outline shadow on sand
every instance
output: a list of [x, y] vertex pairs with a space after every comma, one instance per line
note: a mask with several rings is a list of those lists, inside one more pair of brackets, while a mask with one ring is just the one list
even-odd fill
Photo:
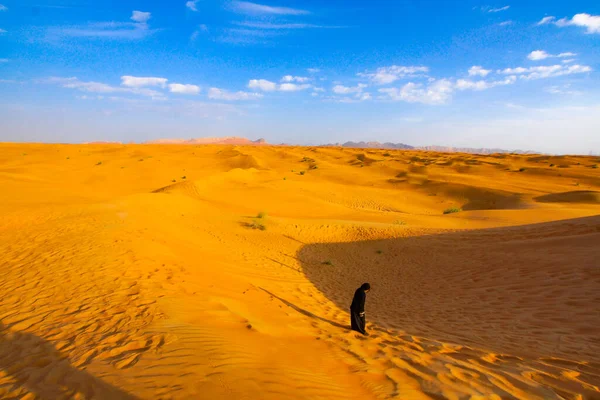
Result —
[[50, 400], [74, 397], [77, 393], [86, 398], [109, 399], [119, 399], [132, 400], [138, 398], [97, 378], [85, 371], [80, 370], [71, 365], [67, 357], [59, 352], [50, 342], [30, 333], [10, 331], [9, 327], [0, 322], [0, 371], [14, 382], [9, 391], [18, 393], [28, 392], [43, 400]]
[[[341, 309], [347, 309], [355, 289], [366, 281], [373, 285], [366, 304], [369, 320], [386, 329], [399, 329], [413, 335], [440, 341], [480, 347], [507, 354], [520, 354], [526, 356], [559, 356], [600, 362], [600, 345], [592, 327], [600, 327], [600, 314], [593, 310], [600, 300], [600, 271], [597, 264], [600, 259], [600, 216], [522, 226], [424, 236], [357, 242], [307, 244], [299, 250], [297, 257], [301, 262], [303, 272], [318, 289]], [[331, 265], [323, 265], [322, 260], [332, 260]], [[297, 310], [314, 318], [320, 318], [301, 310]]]
[[350, 325], [343, 325], [316, 315], [308, 311], [303, 309], [288, 301], [270, 292], [263, 288], [259, 288], [272, 297], [277, 299], [289, 307], [300, 313], [313, 319], [317, 319], [321, 321], [325, 322], [337, 328], [346, 330], [350, 330]]

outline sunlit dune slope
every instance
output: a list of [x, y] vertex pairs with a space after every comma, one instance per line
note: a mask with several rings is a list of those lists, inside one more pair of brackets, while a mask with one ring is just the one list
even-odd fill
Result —
[[[430, 399], [600, 399], [600, 161], [597, 157], [451, 154], [394, 150], [220, 145], [46, 145], [0, 143], [0, 398], [80, 398], [367, 399], [371, 398]], [[367, 280], [373, 285], [367, 300], [368, 338], [349, 331], [348, 309], [354, 289]]]

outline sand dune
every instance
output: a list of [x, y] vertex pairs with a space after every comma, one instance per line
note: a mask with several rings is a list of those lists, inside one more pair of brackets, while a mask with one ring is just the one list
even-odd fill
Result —
[[[78, 145], [0, 144], [0, 398], [62, 398], [385, 399], [595, 399], [600, 398], [600, 270], [600, 207], [598, 157], [452, 154], [387, 150], [219, 145]], [[348, 329], [348, 308], [354, 288], [368, 280], [374, 287], [367, 300], [369, 337], [360, 337]], [[463, 208], [462, 212], [443, 214], [450, 207]], [[260, 223], [266, 230], [250, 229]]]
[[535, 200], [539, 202], [571, 203], [581, 203], [600, 204], [600, 192], [594, 191], [572, 191], [568, 192], [560, 193], [555, 193], [542, 196], [536, 198]]

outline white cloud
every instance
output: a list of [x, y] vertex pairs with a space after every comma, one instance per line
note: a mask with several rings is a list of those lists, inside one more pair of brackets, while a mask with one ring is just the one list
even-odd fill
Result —
[[5, 63], [9, 62], [9, 59], [4, 58], [0, 58], [0, 63]]
[[589, 14], [584, 13], [580, 13], [575, 15], [572, 19], [569, 24], [588, 28], [587, 29], [587, 34], [596, 33], [600, 33], [600, 16], [593, 16]]
[[480, 66], [473, 66], [468, 70], [469, 76], [479, 76], [486, 77], [491, 71], [492, 70], [487, 70]]
[[571, 85], [570, 84], [566, 84], [562, 86], [551, 86], [546, 88], [545, 91], [552, 94], [574, 95], [578, 95], [582, 94], [581, 92], [574, 90], [570, 89]]
[[277, 83], [262, 79], [254, 79], [249, 81], [248, 88], [268, 92], [276, 91], [289, 92], [293, 92], [298, 91], [305, 90], [313, 86], [310, 84], [303, 84], [289, 83], [283, 83], [279, 85]]
[[58, 84], [66, 88], [74, 89], [85, 92], [98, 93], [129, 93], [146, 96], [158, 99], [159, 98], [163, 98], [163, 94], [155, 90], [139, 87], [116, 87], [103, 83], [91, 81], [88, 82], [82, 81], [75, 77], [66, 78], [52, 77], [41, 82]]
[[325, 92], [325, 89], [321, 87], [313, 87], [313, 91], [316, 92]]
[[8, 9], [7, 7], [1, 4], [0, 5], [0, 11], [7, 11]]
[[263, 95], [259, 93], [245, 92], [241, 91], [235, 92], [230, 92], [226, 90], [217, 88], [210, 88], [209, 91], [208, 96], [210, 99], [230, 101], [247, 100], [257, 100], [263, 97]]
[[169, 84], [169, 91], [172, 93], [183, 94], [196, 95], [200, 93], [200, 87], [196, 85], [188, 84], [183, 84], [175, 83], [173, 84]]
[[572, 57], [577, 55], [576, 53], [568, 52], [564, 52], [557, 55], [553, 55], [546, 52], [547, 51], [539, 50], [535, 50], [530, 53], [527, 57], [528, 59], [536, 61], [541, 60], [543, 60], [549, 58], [559, 58]]
[[131, 18], [131, 20], [132, 20], [139, 23], [146, 23], [151, 17], [151, 13], [149, 12], [133, 11]]
[[281, 82], [295, 82], [302, 83], [310, 81], [310, 78], [306, 77], [295, 76], [289, 75], [285, 75], [281, 80]]
[[364, 93], [359, 96], [359, 100], [364, 101], [371, 100], [372, 98], [371, 94], [369, 93]]
[[195, 41], [202, 32], [207, 32], [209, 31], [208, 26], [204, 24], [200, 24], [197, 29], [193, 32], [190, 38], [190, 40]]
[[288, 92], [292, 92], [305, 90], [313, 86], [309, 84], [300, 84], [288, 83], [284, 83], [279, 86], [279, 90], [281, 91]]
[[508, 21], [504, 21], [498, 24], [501, 26], [508, 26], [514, 24], [514, 21], [510, 20], [506, 20]]
[[50, 40], [60, 39], [64, 37], [75, 37], [105, 39], [126, 39], [131, 40], [142, 39], [156, 32], [157, 30], [149, 28], [147, 21], [151, 18], [151, 13], [147, 12], [133, 11], [131, 18], [134, 22], [116, 22], [112, 21], [106, 22], [91, 22], [85, 25], [52, 27], [47, 29], [46, 38]]
[[3, 34], [7, 32], [6, 30], [2, 29], [0, 29], [0, 34]]
[[479, 91], [489, 89], [494, 87], [507, 85], [514, 84], [517, 80], [517, 76], [512, 75], [503, 80], [497, 81], [486, 81], [482, 80], [476, 81], [466, 80], [462, 79], [458, 80], [455, 86], [457, 90], [472, 90]]
[[318, 68], [308, 68], [307, 71], [312, 74], [315, 74], [320, 72], [321, 70]]
[[235, 25], [251, 28], [271, 30], [289, 30], [296, 29], [319, 28], [340, 28], [337, 26], [332, 26], [320, 25], [304, 23], [283, 23], [261, 22], [252, 22], [245, 21], [241, 22], [234, 22]]
[[586, 33], [591, 34], [596, 33], [600, 34], [600, 15], [592, 15], [585, 13], [581, 13], [574, 15], [571, 19], [565, 18], [558, 20], [553, 16], [544, 17], [537, 25], [543, 25], [551, 23], [559, 27], [573, 26], [577, 26], [586, 28]]
[[357, 86], [353, 87], [349, 87], [341, 85], [337, 85], [333, 87], [332, 91], [337, 94], [355, 94], [355, 93], [359, 94], [363, 92], [364, 88], [368, 87], [367, 86], [366, 84], [358, 84]]
[[186, 5], [186, 7], [195, 12], [197, 12], [198, 11], [196, 5], [197, 4], [199, 0], [190, 0], [192, 1], [187, 1], [185, 5]]
[[542, 50], [535, 50], [537, 51], [532, 51], [527, 57], [528, 59], [533, 60], [542, 60], [547, 58], [551, 56], [546, 52]]
[[305, 10], [283, 7], [275, 7], [244, 1], [233, 1], [232, 4], [234, 11], [241, 13], [247, 14], [258, 15], [270, 14], [275, 15], [305, 15], [311, 13]]
[[488, 12], [493, 13], [495, 13], [508, 10], [510, 7], [509, 5], [498, 8], [490, 8], [488, 11]]
[[562, 60], [562, 63], [566, 64], [571, 63], [577, 60], [573, 59], [564, 59], [566, 60]]
[[422, 84], [418, 84], [411, 82], [406, 84], [400, 88], [385, 88], [379, 89], [379, 92], [387, 95], [390, 100], [399, 101], [403, 101], [411, 103], [438, 104], [444, 104], [449, 100], [453, 92], [453, 85], [451, 81], [447, 79], [441, 79], [433, 82], [426, 86]]
[[154, 77], [143, 77], [125, 76], [121, 76], [122, 86], [133, 87], [157, 86], [165, 88], [168, 79], [164, 78]]
[[360, 73], [356, 75], [368, 78], [375, 83], [380, 84], [387, 84], [392, 83], [402, 78], [418, 76], [428, 72], [430, 68], [422, 66], [401, 66], [391, 65], [393, 66], [379, 68], [373, 73]]
[[540, 79], [588, 72], [592, 71], [592, 67], [575, 64], [570, 66], [564, 65], [541, 66], [526, 68], [521, 67], [515, 68], [508, 68], [503, 70], [499, 70], [498, 73], [509, 75], [517, 75], [519, 78], [528, 80], [533, 79]]
[[547, 16], [549, 17], [545, 17], [537, 23], [538, 26], [552, 23], [555, 19], [555, 17], [553, 16]]
[[252, 89], [256, 89], [268, 92], [277, 90], [277, 84], [273, 82], [267, 80], [261, 79], [254, 79], [249, 81], [248, 88]]

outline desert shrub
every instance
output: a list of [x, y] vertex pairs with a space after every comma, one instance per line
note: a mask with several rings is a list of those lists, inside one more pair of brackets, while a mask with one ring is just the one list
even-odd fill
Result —
[[284, 181], [288, 179], [286, 178], [285, 176], [283, 179]]
[[520, 167], [519, 172], [523, 172], [527, 169], [524, 168], [521, 168]]
[[102, 164], [102, 162], [100, 161], [95, 165], [98, 166]]
[[452, 207], [447, 209], [442, 213], [447, 214], [448, 214], [460, 212], [462, 211], [462, 209], [457, 207]]
[[300, 171], [300, 175], [305, 175], [306, 171]]
[[318, 169], [318, 165], [314, 164], [315, 165], [311, 165], [309, 169], [311, 170]]
[[394, 224], [399, 225], [406, 225], [406, 222], [402, 220], [396, 220], [394, 223]]
[[556, 165], [552, 163], [548, 166], [553, 167]]
[[595, 164], [591, 166], [591, 168], [596, 169], [599, 167], [597, 166], [599, 165]]
[[267, 213], [265, 212], [259, 212], [256, 217], [258, 219], [263, 219], [267, 217]]
[[247, 225], [252, 229], [260, 230], [262, 231], [266, 230], [266, 226], [265, 225], [262, 221], [254, 219], [250, 224]]
[[385, 157], [389, 157], [392, 155], [389, 153], [384, 153], [383, 156]]
[[322, 263], [325, 265], [332, 266], [333, 264], [331, 260], [327, 260]]
[[302, 157], [304, 158], [300, 161], [303, 162], [314, 162], [315, 160], [311, 158], [307, 157]]
[[175, 182], [177, 181], [174, 179], [172, 179], [173, 184]]
[[69, 158], [71, 157], [66, 157], [67, 160], [71, 159]]
[[377, 254], [381, 254], [384, 252], [381, 250], [377, 250], [376, 252]]
[[141, 159], [137, 160], [141, 162], [145, 160], [142, 158]]
[[182, 179], [186, 179], [187, 177], [186, 176], [182, 176], [181, 180]]

